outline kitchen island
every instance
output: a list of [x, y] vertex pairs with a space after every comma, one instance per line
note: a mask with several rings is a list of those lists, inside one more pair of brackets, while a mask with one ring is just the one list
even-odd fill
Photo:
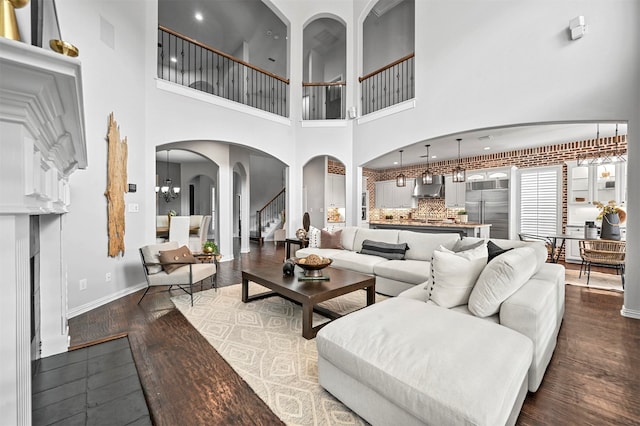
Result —
[[467, 223], [452, 223], [436, 222], [414, 221], [371, 221], [369, 225], [370, 229], [391, 229], [408, 230], [416, 232], [435, 233], [459, 233], [462, 237], [466, 236], [470, 237], [489, 238], [491, 224]]

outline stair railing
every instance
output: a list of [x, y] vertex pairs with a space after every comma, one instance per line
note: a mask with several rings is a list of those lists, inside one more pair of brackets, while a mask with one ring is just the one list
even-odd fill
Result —
[[256, 235], [252, 238], [255, 239], [262, 245], [264, 238], [263, 240], [262, 232], [266, 224], [276, 222], [274, 221], [280, 220], [280, 215], [285, 209], [286, 198], [285, 200], [286, 188], [284, 188], [268, 202], [261, 209], [257, 211], [256, 218]]
[[316, 120], [339, 119], [344, 119], [346, 115], [346, 82], [340, 81], [338, 82], [303, 82], [303, 99], [303, 120]]
[[361, 85], [361, 106], [363, 115], [388, 107], [415, 97], [414, 76], [414, 55], [416, 54], [412, 53], [364, 76], [359, 78]]
[[289, 80], [250, 64], [163, 26], [158, 27], [158, 78], [169, 81], [282, 116], [288, 117], [288, 98]]

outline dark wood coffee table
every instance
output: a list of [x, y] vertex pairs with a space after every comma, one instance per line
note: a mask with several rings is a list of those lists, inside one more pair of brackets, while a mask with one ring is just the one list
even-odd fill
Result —
[[[301, 305], [303, 309], [302, 317], [303, 327], [302, 334], [304, 338], [309, 339], [314, 338], [319, 330], [329, 322], [312, 327], [312, 315], [314, 311], [332, 320], [337, 319], [343, 315], [316, 305], [322, 302], [365, 288], [367, 292], [366, 300], [367, 306], [375, 303], [375, 277], [355, 272], [328, 267], [323, 270], [323, 274], [329, 276], [330, 280], [311, 280], [299, 281], [298, 277], [302, 270], [297, 267], [293, 276], [285, 276], [282, 271], [282, 267], [275, 265], [273, 266], [250, 267], [242, 270], [242, 301], [246, 302], [278, 295]], [[273, 290], [249, 296], [249, 280]]]

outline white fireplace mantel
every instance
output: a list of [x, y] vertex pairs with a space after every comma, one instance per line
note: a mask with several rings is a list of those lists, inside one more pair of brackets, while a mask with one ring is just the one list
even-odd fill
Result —
[[40, 242], [39, 267], [35, 270], [40, 272], [40, 343], [42, 357], [66, 351], [68, 347], [66, 266], [62, 242], [63, 234], [61, 214], [70, 210], [69, 176], [76, 170], [87, 167], [87, 158], [80, 61], [43, 49], [0, 37], [0, 180], [4, 186], [3, 196], [0, 200], [0, 264], [4, 293], [0, 301], [0, 322], [2, 326], [2, 367], [0, 371], [0, 424], [31, 424], [31, 328], [30, 215], [40, 215]]
[[13, 182], [12, 189], [0, 199], [0, 213], [29, 213], [34, 214], [66, 212], [69, 205], [68, 176], [77, 169], [87, 168], [87, 161], [80, 61], [43, 49], [0, 37], [0, 137], [2, 152], [0, 159], [0, 178], [4, 182]]

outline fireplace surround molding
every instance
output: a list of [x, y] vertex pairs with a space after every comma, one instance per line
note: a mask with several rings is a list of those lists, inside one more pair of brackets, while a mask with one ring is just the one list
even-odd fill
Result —
[[7, 368], [2, 368], [0, 380], [3, 400], [0, 404], [3, 420], [10, 424], [31, 424], [31, 297], [29, 240], [30, 236], [29, 216], [36, 215], [40, 216], [40, 266], [35, 270], [40, 271], [40, 305], [40, 356], [44, 357], [67, 351], [69, 344], [67, 321], [67, 291], [65, 255], [62, 251], [63, 225], [63, 214], [69, 211], [71, 204], [69, 177], [75, 170], [87, 168], [87, 155], [80, 61], [34, 46], [0, 37], [0, 179], [5, 185], [5, 192], [0, 200], [0, 268], [8, 282], [6, 297], [0, 298], [0, 320], [2, 324], [3, 362]]

